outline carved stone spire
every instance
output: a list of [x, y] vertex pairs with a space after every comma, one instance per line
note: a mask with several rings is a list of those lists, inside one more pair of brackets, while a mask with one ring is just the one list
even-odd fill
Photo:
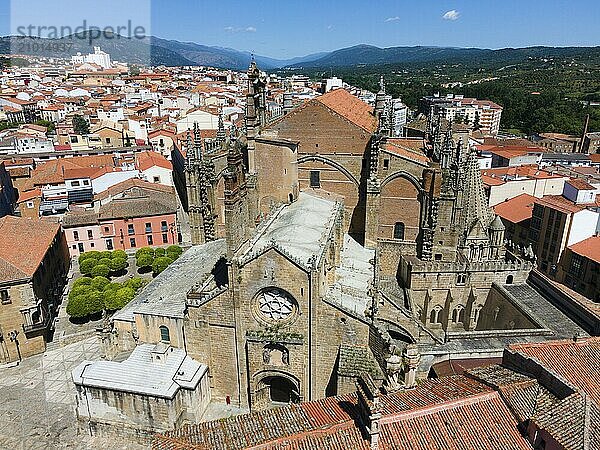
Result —
[[466, 161], [466, 170], [464, 176], [464, 188], [462, 215], [462, 225], [465, 232], [469, 233], [478, 220], [483, 228], [488, 228], [494, 218], [492, 211], [488, 206], [487, 198], [486, 197], [477, 154], [475, 148], [471, 148]]
[[195, 156], [200, 162], [203, 158], [203, 153], [201, 133], [197, 122], [194, 122], [193, 130], [194, 140], [194, 146], [193, 144]]
[[223, 116], [222, 111], [219, 115], [218, 124], [218, 129], [216, 135], [217, 143], [218, 141], [221, 145], [225, 142], [227, 137], [223, 121]]

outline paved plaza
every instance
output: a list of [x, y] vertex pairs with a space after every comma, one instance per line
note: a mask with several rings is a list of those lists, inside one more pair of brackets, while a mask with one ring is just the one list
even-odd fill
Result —
[[90, 437], [86, 432], [78, 432], [75, 414], [75, 389], [71, 381], [71, 370], [83, 360], [100, 359], [99, 341], [93, 336], [69, 345], [48, 350], [45, 354], [32, 357], [25, 360], [19, 366], [0, 369], [0, 450], [49, 449], [141, 449], [145, 447], [114, 439]]

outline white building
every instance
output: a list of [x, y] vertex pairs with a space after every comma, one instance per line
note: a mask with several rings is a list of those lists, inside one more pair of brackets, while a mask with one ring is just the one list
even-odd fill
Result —
[[326, 93], [334, 89], [342, 88], [343, 86], [343, 80], [339, 78], [335, 77], [331, 78], [326, 79], [325, 92]]
[[108, 69], [112, 67], [111, 59], [109, 54], [104, 52], [98, 47], [94, 47], [94, 53], [86, 55], [79, 53], [71, 58], [72, 63], [75, 65], [79, 65], [87, 63], [95, 64], [102, 67], [104, 69]]

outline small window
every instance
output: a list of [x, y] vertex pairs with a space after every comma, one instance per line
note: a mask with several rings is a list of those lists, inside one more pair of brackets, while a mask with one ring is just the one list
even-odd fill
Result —
[[106, 138], [106, 143], [111, 143], [111, 138], [109, 137]]
[[8, 290], [0, 290], [0, 299], [2, 304], [10, 304], [11, 302], [10, 296]]
[[87, 233], [88, 239], [93, 239], [93, 231], [91, 230], [87, 230]]
[[394, 239], [400, 240], [404, 240], [404, 236], [405, 228], [404, 224], [401, 222], [397, 222], [394, 226], [394, 236], [393, 234]]
[[153, 245], [153, 236], [151, 235], [147, 235], [147, 241], [148, 245]]
[[439, 254], [435, 254], [434, 257], [435, 261], [441, 261], [443, 255], [438, 253]]
[[167, 327], [163, 325], [159, 327], [160, 333], [160, 337], [162, 342], [169, 343], [170, 341], [170, 333], [168, 327]]
[[78, 251], [81, 253], [85, 252], [84, 251], [84, 247], [83, 243], [79, 243], [78, 246]]
[[113, 240], [111, 239], [106, 239], [106, 242], [105, 240], [107, 250], [113, 250]]
[[383, 164], [383, 168], [387, 170], [388, 168], [389, 170], [389, 164], [390, 160], [388, 159], [384, 159]]
[[162, 240], [163, 244], [167, 244], [168, 242], [168, 235], [167, 233], [163, 233], [162, 236]]
[[79, 235], [78, 231], [73, 231], [73, 237], [75, 241], [78, 241], [79, 239]]
[[136, 246], [136, 242], [135, 238], [130, 238], [130, 247], [135, 248]]
[[512, 284], [514, 279], [513, 275], [508, 275], [506, 279], [506, 284]]
[[83, 185], [88, 186], [89, 184], [89, 180], [83, 180]]
[[321, 187], [320, 178], [320, 171], [310, 171], [310, 187], [313, 188], [319, 188]]
[[72, 181], [71, 184], [71, 186], [76, 187], [80, 186], [80, 182], [78, 181]]
[[161, 221], [161, 231], [168, 231], [168, 226], [167, 221]]
[[153, 178], [153, 182], [156, 183], [160, 183], [160, 177], [158, 176], [154, 176]]
[[92, 241], [90, 244], [91, 249], [92, 248], [96, 247], [95, 246], [95, 245]]
[[104, 229], [105, 232], [109, 232], [110, 231], [109, 227], [105, 226]]
[[32, 201], [28, 201], [26, 204], [27, 208], [31, 209], [34, 208], [34, 202]]
[[150, 223], [146, 223], [145, 226], [145, 232], [148, 233], [152, 233], [152, 224]]
[[131, 235], [135, 234], [134, 228], [133, 224], [128, 224], [128, 234]]

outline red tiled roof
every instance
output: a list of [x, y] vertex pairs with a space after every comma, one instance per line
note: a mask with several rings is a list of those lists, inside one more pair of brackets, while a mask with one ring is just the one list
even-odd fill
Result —
[[156, 152], [150, 151], [146, 151], [144, 152], [140, 152], [136, 154], [137, 165], [139, 170], [144, 171], [150, 168], [155, 166], [167, 169], [172, 171], [172, 164], [161, 154]]
[[518, 223], [531, 218], [534, 204], [537, 199], [529, 194], [523, 194], [498, 204], [493, 208], [496, 214], [512, 223]]
[[582, 179], [577, 178], [573, 178], [567, 181], [567, 183], [568, 183], [576, 189], [579, 190], [595, 190], [594, 186], [590, 185], [589, 183]]
[[335, 89], [313, 100], [324, 105], [336, 113], [345, 118], [357, 126], [370, 133], [374, 132], [377, 128], [377, 120], [373, 114], [373, 108], [344, 89]]
[[423, 152], [424, 143], [422, 139], [394, 138], [386, 139], [385, 150], [404, 158], [420, 162], [427, 163], [429, 162], [429, 158]]
[[32, 190], [19, 193], [19, 197], [17, 203], [20, 203], [31, 200], [35, 198], [40, 198], [42, 194], [40, 189], [34, 189]]
[[0, 261], [5, 269], [13, 268], [5, 271], [0, 266], [0, 281], [9, 281], [15, 279], [28, 278], [33, 276], [60, 229], [60, 225], [58, 223], [43, 219], [24, 218], [12, 216], [5, 216], [0, 219]]
[[[413, 389], [381, 396], [381, 434], [378, 447], [383, 450], [402, 449], [439, 449], [443, 448], [464, 449], [529, 449], [527, 442], [518, 432], [516, 420], [495, 390], [474, 378], [460, 375], [436, 380], [427, 380]], [[293, 405], [185, 427], [158, 437], [152, 445], [157, 449], [181, 449], [185, 448], [206, 449], [218, 448], [237, 449], [259, 448], [264, 449], [358, 449], [369, 448], [367, 438], [360, 433], [360, 428], [357, 424], [358, 416], [357, 397], [354, 393], [346, 395]]]
[[565, 178], [567, 176], [552, 173], [545, 170], [540, 169], [537, 165], [533, 164], [534, 165], [526, 165], [510, 167], [504, 167], [485, 169], [481, 169], [482, 175], [492, 178], [499, 178], [501, 179], [506, 176], [519, 177], [535, 179]]
[[564, 213], [576, 213], [585, 209], [583, 206], [580, 206], [562, 196], [558, 195], [550, 195], [540, 198], [536, 198], [534, 202], [543, 206], [551, 208], [560, 211]]
[[600, 236], [593, 236], [570, 246], [568, 248], [572, 251], [577, 254], [585, 257], [600, 264]]
[[513, 344], [509, 346], [510, 350], [535, 359], [540, 362], [543, 366], [557, 374], [578, 389], [583, 391], [591, 400], [600, 406], [600, 336], [590, 338], [582, 338], [575, 341], [571, 340], [564, 340], [541, 343], [519, 344]]

